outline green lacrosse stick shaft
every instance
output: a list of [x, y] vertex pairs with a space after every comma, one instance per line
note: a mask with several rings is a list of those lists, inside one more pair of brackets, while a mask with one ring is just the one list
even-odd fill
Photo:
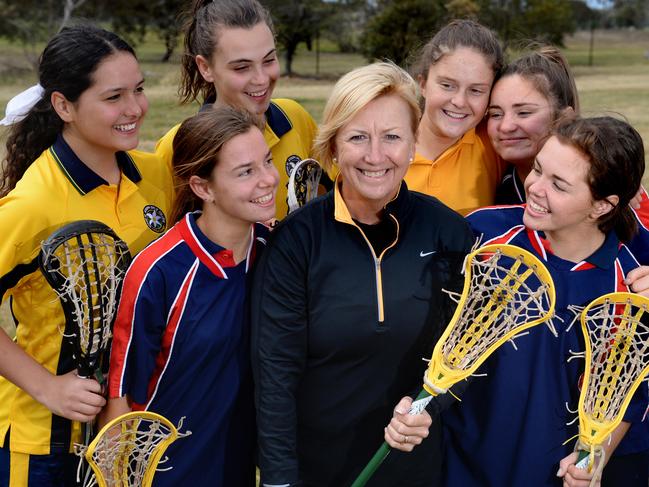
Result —
[[584, 470], [589, 469], [590, 465], [588, 464], [590, 463], [589, 458], [590, 453], [588, 451], [584, 450], [578, 450], [578, 457], [577, 461], [575, 465], [578, 468]]
[[[351, 486], [352, 487], [364, 487], [366, 484], [389, 454], [392, 448], [384, 441], [380, 448], [376, 452], [372, 458], [358, 476]], [[415, 401], [429, 397], [432, 395], [423, 389], [416, 398]], [[411, 409], [410, 414], [419, 414]]]

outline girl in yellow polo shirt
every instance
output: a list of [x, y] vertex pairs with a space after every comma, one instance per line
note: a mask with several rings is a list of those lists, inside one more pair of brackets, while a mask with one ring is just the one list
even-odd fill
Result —
[[[180, 94], [182, 102], [198, 101], [205, 104], [227, 105], [246, 110], [262, 118], [265, 122], [264, 138], [269, 146], [280, 177], [277, 196], [276, 215], [280, 219], [287, 215], [287, 185], [291, 171], [299, 161], [309, 156], [312, 143], [317, 127], [312, 117], [297, 102], [287, 99], [271, 99], [280, 71], [270, 14], [257, 0], [194, 0], [185, 23], [185, 53], [182, 64]], [[179, 125], [170, 130], [158, 143], [156, 152], [170, 165], [172, 156], [172, 142]]]
[[59, 300], [38, 269], [37, 259], [42, 241], [63, 225], [78, 220], [99, 220], [113, 229], [135, 254], [164, 231], [167, 212], [170, 206], [171, 176], [155, 157], [131, 151], [138, 145], [139, 129], [149, 106], [143, 90], [144, 80], [132, 47], [114, 34], [92, 26], [78, 26], [64, 29], [50, 40], [42, 54], [39, 69], [39, 84], [14, 98], [1, 124], [10, 125], [3, 164], [0, 209], [0, 296], [10, 299], [12, 315], [16, 325], [15, 342], [0, 329], [0, 487], [65, 487], [75, 485], [77, 458], [71, 453], [73, 444], [81, 441], [79, 422], [90, 422], [105, 403], [100, 386], [94, 379], [77, 377], [73, 359], [62, 340], [66, 322]]
[[503, 165], [491, 147], [484, 124], [480, 123], [486, 114], [492, 83], [503, 66], [502, 49], [496, 36], [491, 30], [471, 20], [455, 20], [444, 27], [422, 48], [413, 71], [419, 82], [425, 103], [423, 116], [418, 129], [415, 157], [405, 177], [409, 189], [435, 196], [448, 206], [464, 215], [477, 207], [493, 204], [495, 189], [502, 177]]

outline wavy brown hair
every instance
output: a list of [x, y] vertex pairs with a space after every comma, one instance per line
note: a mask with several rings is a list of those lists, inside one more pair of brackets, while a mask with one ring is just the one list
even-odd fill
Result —
[[619, 200], [612, 210], [598, 219], [598, 227], [604, 234], [614, 230], [621, 241], [629, 241], [637, 231], [637, 222], [629, 203], [639, 189], [645, 169], [645, 162], [643, 141], [638, 132], [628, 122], [609, 116], [600, 117], [563, 119], [551, 133], [563, 143], [570, 145], [584, 154], [590, 162], [587, 180], [594, 201], [603, 200], [612, 195], [617, 195]]

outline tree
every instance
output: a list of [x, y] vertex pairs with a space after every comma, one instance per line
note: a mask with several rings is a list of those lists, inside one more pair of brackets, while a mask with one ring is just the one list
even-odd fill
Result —
[[338, 47], [339, 51], [345, 53], [358, 52], [360, 49], [360, 34], [366, 22], [369, 15], [370, 8], [366, 0], [339, 0], [331, 5], [331, 14], [323, 24], [322, 28], [323, 36], [335, 43]]
[[649, 2], [648, 0], [615, 0], [613, 4], [612, 11], [613, 20], [616, 26], [621, 27], [631, 27], [640, 28], [646, 25], [648, 16]]
[[409, 56], [434, 33], [436, 29], [445, 22], [447, 12], [441, 0], [398, 0], [393, 2], [382, 2], [376, 15], [369, 20], [361, 39], [362, 51], [368, 60], [381, 59], [389, 59], [400, 65], [404, 65]]
[[499, 35], [505, 46], [516, 41], [539, 41], [548, 42], [562, 46], [565, 34], [573, 32], [575, 27], [571, 3], [564, 0], [476, 0], [480, 7], [479, 20], [494, 29]]
[[81, 7], [87, 0], [1, 0], [0, 5], [3, 15], [0, 24], [0, 36], [12, 41], [17, 42], [22, 45], [25, 56], [32, 67], [37, 70], [40, 46], [69, 23], [75, 11]]
[[267, 0], [263, 2], [268, 8], [271, 13], [275, 27], [276, 37], [279, 47], [283, 50], [285, 58], [284, 67], [288, 76], [293, 74], [292, 64], [298, 45], [303, 42], [307, 44], [307, 49], [311, 49], [312, 42], [319, 34], [327, 18], [332, 13], [332, 6], [321, 0]]
[[162, 62], [168, 62], [177, 46], [182, 25], [179, 20], [180, 12], [187, 1], [179, 0], [114, 0], [107, 3], [108, 10], [106, 14], [112, 19], [112, 27], [117, 33], [126, 38], [133, 44], [137, 44], [142, 41], [148, 29], [154, 31], [165, 44], [165, 52], [161, 58]]

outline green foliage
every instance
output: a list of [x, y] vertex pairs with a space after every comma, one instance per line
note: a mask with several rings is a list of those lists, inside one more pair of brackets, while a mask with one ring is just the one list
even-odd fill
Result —
[[616, 27], [633, 27], [637, 28], [646, 26], [649, 14], [649, 0], [615, 0], [612, 10], [611, 15], [613, 23]]
[[593, 28], [597, 26], [601, 23], [602, 19], [601, 11], [590, 8], [584, 0], [571, 0], [570, 2], [574, 21], [577, 29], [585, 30]]
[[571, 2], [563, 0], [478, 0], [480, 7], [479, 20], [496, 31], [505, 45], [522, 41], [535, 41], [548, 42], [562, 47], [565, 34], [574, 32], [575, 27]]
[[337, 45], [339, 53], [354, 53], [360, 51], [360, 34], [369, 14], [369, 6], [365, 0], [342, 0], [331, 6], [331, 13], [323, 24], [322, 28], [323, 36]]
[[362, 51], [368, 60], [381, 59], [389, 59], [400, 65], [404, 65], [409, 56], [413, 52], [431, 36], [447, 19], [447, 12], [441, 0], [398, 0], [393, 2], [383, 2], [384, 6], [367, 24], [361, 39]]
[[304, 42], [310, 51], [314, 38], [319, 35], [326, 20], [331, 14], [333, 7], [328, 3], [321, 0], [262, 0], [262, 3], [270, 10], [275, 26], [277, 43], [284, 53], [285, 57], [285, 70], [288, 75], [292, 75], [292, 64], [298, 45]]
[[451, 0], [444, 4], [450, 18], [469, 18], [473, 19], [477, 18], [479, 13], [480, 9], [479, 5], [473, 0]]
[[179, 18], [180, 12], [186, 2], [182, 0], [112, 0], [107, 4], [111, 10], [106, 13], [110, 16], [112, 27], [117, 33], [126, 38], [133, 44], [138, 44], [142, 42], [148, 30], [152, 30], [165, 43], [165, 51], [161, 58], [161, 62], [167, 62], [177, 46], [181, 28]]

